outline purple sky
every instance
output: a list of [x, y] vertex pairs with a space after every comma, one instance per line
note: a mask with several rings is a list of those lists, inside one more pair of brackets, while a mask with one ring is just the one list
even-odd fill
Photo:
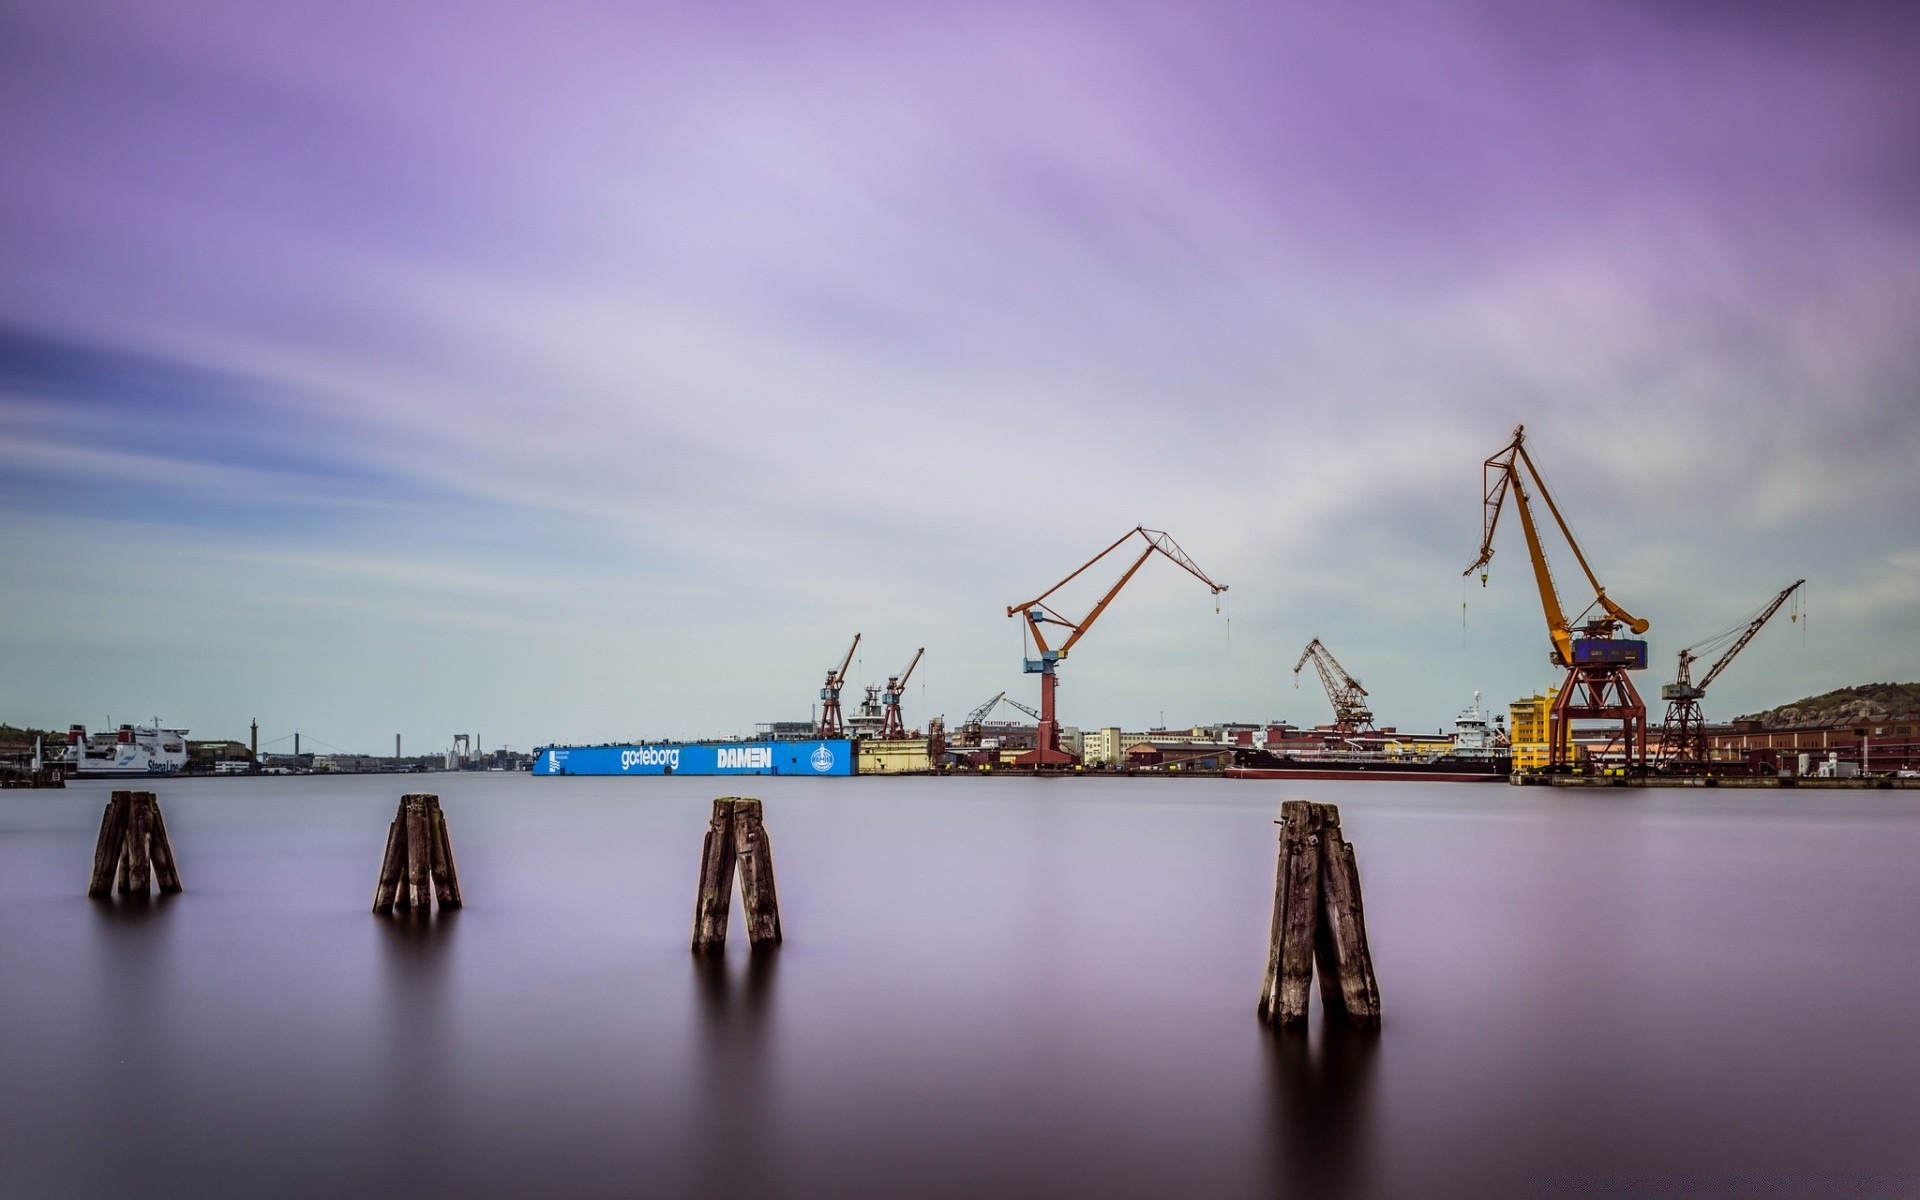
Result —
[[1287, 673], [1304, 642], [1319, 635], [1370, 688], [1383, 721], [1435, 728], [1480, 688], [1499, 704], [1553, 681], [1517, 529], [1462, 617], [1460, 572], [1477, 550], [1479, 466], [1520, 420], [1610, 593], [1653, 621], [1652, 694], [1679, 646], [1720, 631], [1796, 577], [1808, 577], [1808, 625], [1769, 631], [1708, 697], [1720, 717], [1853, 682], [1920, 676], [1920, 85], [1920, 9], [1908, 4], [1628, 3], [1201, 5], [101, 4], [67, 1], [0, 8], [0, 651], [0, 718], [45, 726], [159, 715], [208, 736], [299, 729], [343, 748], [438, 747], [462, 729], [493, 743], [719, 733], [801, 716], [854, 630], [866, 634], [857, 682], [879, 681], [927, 644], [907, 716], [958, 715], [1003, 687], [1033, 702], [1007, 604], [1028, 598], [1135, 522], [1168, 529], [1230, 591], [1224, 613], [1175, 569], [1144, 572], [1062, 671], [1062, 717], [1083, 724], [1325, 718], [1325, 699]]

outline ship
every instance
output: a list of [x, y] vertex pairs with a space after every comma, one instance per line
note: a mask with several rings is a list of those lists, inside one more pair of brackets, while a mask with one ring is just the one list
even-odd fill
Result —
[[68, 778], [91, 779], [142, 778], [174, 775], [188, 763], [187, 730], [161, 727], [157, 721], [141, 726], [122, 724], [114, 732], [89, 735], [83, 725], [70, 726], [65, 755], [50, 764], [62, 769]]
[[1442, 753], [1397, 753], [1383, 751], [1324, 748], [1274, 751], [1266, 748], [1245, 748], [1235, 751], [1234, 763], [1223, 771], [1228, 778], [1316, 780], [1351, 779], [1440, 782], [1494, 782], [1507, 780], [1510, 773], [1510, 754], [1479, 704], [1480, 694], [1476, 691], [1473, 704], [1456, 718], [1456, 731], [1449, 749]]

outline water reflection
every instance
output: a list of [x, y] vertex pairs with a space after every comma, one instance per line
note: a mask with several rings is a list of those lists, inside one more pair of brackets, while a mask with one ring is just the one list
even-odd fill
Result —
[[458, 928], [458, 912], [397, 911], [372, 917], [380, 927], [380, 947], [387, 997], [377, 1010], [384, 1025], [384, 1086], [376, 1091], [383, 1109], [372, 1143], [380, 1150], [369, 1157], [375, 1178], [388, 1187], [406, 1181], [425, 1187], [432, 1182], [424, 1166], [455, 1150], [443, 1115], [454, 1107], [457, 1086], [452, 1069], [458, 1051], [454, 1036], [452, 969]]
[[171, 915], [177, 896], [145, 894], [117, 895], [89, 898], [96, 948], [100, 956], [99, 977], [116, 1009], [137, 1020], [153, 1003], [166, 965]]
[[1328, 1197], [1368, 1194], [1367, 1159], [1373, 1116], [1372, 1082], [1380, 1034], [1327, 1021], [1316, 1011], [1313, 1032], [1278, 1029], [1263, 1025], [1279, 1194]]
[[753, 950], [745, 956], [717, 954], [694, 955], [692, 962], [700, 1052], [693, 1139], [707, 1168], [696, 1175], [694, 1194], [731, 1197], [772, 1189], [779, 1179], [778, 1157], [770, 1141], [777, 1122], [772, 1072], [773, 1016], [778, 970], [779, 950]]

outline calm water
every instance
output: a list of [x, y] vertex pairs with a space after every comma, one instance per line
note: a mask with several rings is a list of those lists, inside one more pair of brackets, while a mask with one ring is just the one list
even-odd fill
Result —
[[1567, 794], [1479, 785], [1300, 784], [1291, 793], [1339, 803], [1361, 867], [1387, 1025], [1376, 1041], [1325, 1035], [1280, 1039], [1254, 1019], [1274, 871], [1277, 786], [1206, 781], [764, 780], [742, 789], [766, 799], [788, 941], [774, 956], [749, 956], [738, 921], [726, 960], [702, 965], [687, 950], [700, 838], [717, 781], [435, 776], [456, 845], [469, 907], [447, 919], [378, 919], [367, 912], [386, 825], [406, 780], [371, 778], [183, 781], [159, 785], [188, 892], [161, 903], [89, 902], [82, 895], [106, 786], [0, 794], [0, 1194], [11, 1196], [1137, 1196], [1508, 1195], [1697, 1190], [1795, 1195], [1920, 1195], [1920, 794], [1875, 792]]

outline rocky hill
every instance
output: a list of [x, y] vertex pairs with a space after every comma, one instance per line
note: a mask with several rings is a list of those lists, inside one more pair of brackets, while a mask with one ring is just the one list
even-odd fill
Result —
[[0, 724], [0, 755], [10, 756], [31, 753], [37, 736], [43, 738], [45, 746], [49, 748], [66, 745], [66, 732], [14, 727], [8, 724]]
[[1878, 724], [1901, 719], [1920, 719], [1920, 683], [1873, 683], [1843, 688], [1800, 700], [1763, 712], [1736, 718], [1742, 721], [1757, 721], [1763, 729], [1823, 727], [1845, 727]]

